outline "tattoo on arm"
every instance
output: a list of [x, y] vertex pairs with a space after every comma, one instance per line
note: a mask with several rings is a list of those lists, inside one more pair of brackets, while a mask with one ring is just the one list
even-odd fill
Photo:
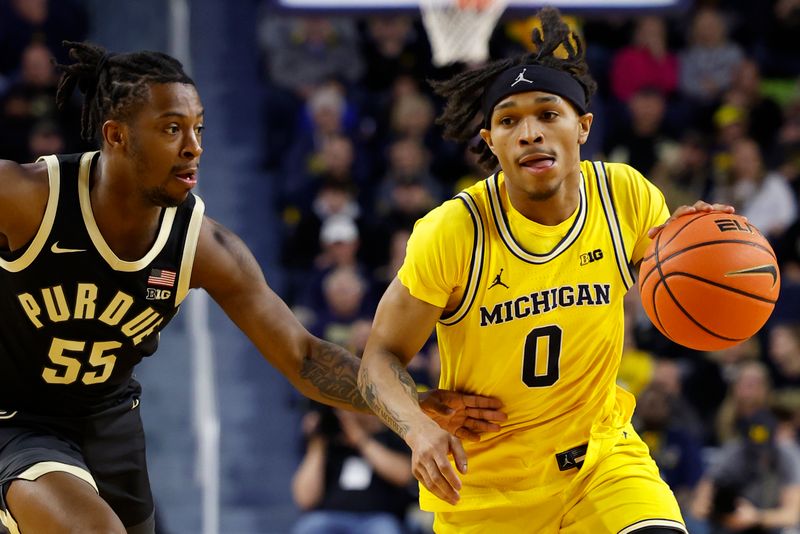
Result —
[[310, 382], [324, 397], [336, 402], [350, 405], [360, 411], [370, 411], [358, 388], [357, 381], [359, 362], [357, 358], [339, 346], [319, 339], [316, 343], [312, 344], [310, 352], [304, 359], [300, 373], [301, 377]]
[[[375, 384], [369, 380], [364, 372], [360, 376], [361, 380], [368, 381], [363, 389], [366, 402], [377, 416], [381, 419], [396, 433], [401, 437], [405, 438], [409, 428], [407, 421], [403, 420], [398, 413], [386, 405], [380, 398], [377, 393], [377, 388]], [[415, 383], [406, 369], [400, 362], [393, 358], [390, 366], [396, 377], [404, 388], [409, 397], [418, 402], [418, 397]]]

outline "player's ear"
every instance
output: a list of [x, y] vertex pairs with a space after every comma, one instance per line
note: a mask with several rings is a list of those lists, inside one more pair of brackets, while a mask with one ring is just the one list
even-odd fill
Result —
[[491, 130], [486, 129], [482, 128], [479, 133], [481, 137], [488, 146], [493, 154], [496, 154], [493, 144], [492, 139]]
[[578, 117], [578, 141], [580, 145], [585, 144], [588, 138], [593, 120], [593, 113], [586, 113]]
[[103, 143], [112, 148], [124, 145], [127, 137], [127, 132], [124, 124], [115, 120], [106, 120], [102, 126]]

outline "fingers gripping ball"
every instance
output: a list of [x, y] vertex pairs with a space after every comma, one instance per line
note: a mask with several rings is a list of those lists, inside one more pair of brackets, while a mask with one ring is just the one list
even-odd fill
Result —
[[644, 309], [652, 322], [663, 334], [675, 342], [693, 349], [706, 351], [719, 350], [735, 345], [751, 337], [763, 326], [772, 312], [780, 291], [780, 275], [774, 252], [764, 236], [741, 216], [718, 212], [704, 212], [678, 218], [663, 228], [650, 245], [641, 264], [639, 279], [639, 288]]

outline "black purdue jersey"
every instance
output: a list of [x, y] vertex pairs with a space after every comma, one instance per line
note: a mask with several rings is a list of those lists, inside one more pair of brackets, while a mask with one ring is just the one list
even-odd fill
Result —
[[188, 292], [193, 261], [205, 207], [200, 199], [190, 194], [180, 206], [163, 210], [158, 233], [150, 250], [138, 261], [125, 261], [118, 258], [102, 238], [92, 213], [89, 192], [90, 170], [99, 153], [46, 156], [50, 189], [46, 210], [37, 234], [25, 247], [15, 252], [0, 251], [0, 411], [20, 410], [38, 414], [74, 416], [91, 414], [114, 405], [121, 397], [137, 386], [132, 377], [133, 366], [156, 350], [160, 332], [176, 313], [181, 302]]

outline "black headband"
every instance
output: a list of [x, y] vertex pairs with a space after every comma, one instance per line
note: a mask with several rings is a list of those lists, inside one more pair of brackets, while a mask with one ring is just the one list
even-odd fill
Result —
[[488, 129], [491, 123], [491, 116], [494, 108], [498, 102], [510, 95], [523, 92], [536, 91], [548, 92], [561, 96], [573, 104], [580, 115], [586, 114], [586, 94], [580, 83], [571, 75], [564, 71], [540, 65], [516, 65], [499, 74], [488, 88], [484, 91], [482, 104], [484, 116], [484, 127]]

